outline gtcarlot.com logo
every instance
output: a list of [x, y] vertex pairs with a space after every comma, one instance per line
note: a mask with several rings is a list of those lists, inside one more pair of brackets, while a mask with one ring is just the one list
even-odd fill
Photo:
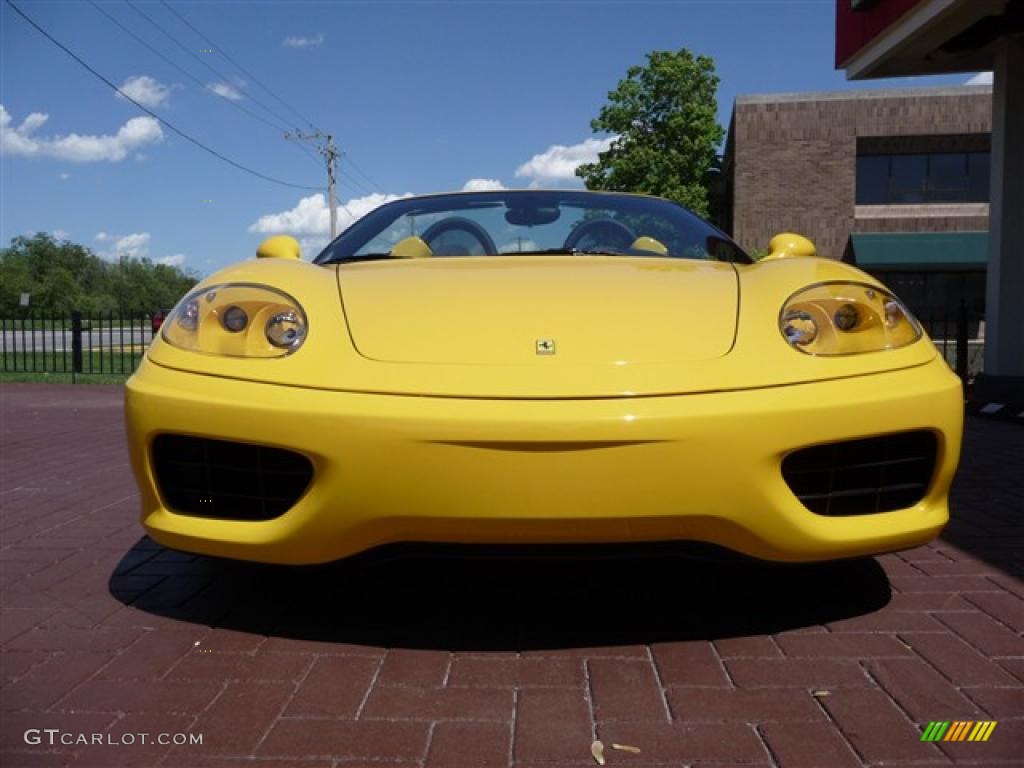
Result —
[[82, 746], [87, 745], [126, 746], [148, 744], [171, 745], [203, 745], [203, 734], [167, 733], [153, 733], [145, 732], [116, 734], [106, 733], [82, 733], [66, 732], [59, 729], [29, 729], [24, 732], [24, 740], [27, 745], [68, 746]]
[[998, 721], [943, 721], [931, 721], [922, 734], [921, 741], [933, 742], [942, 741], [952, 742], [957, 741], [988, 741]]

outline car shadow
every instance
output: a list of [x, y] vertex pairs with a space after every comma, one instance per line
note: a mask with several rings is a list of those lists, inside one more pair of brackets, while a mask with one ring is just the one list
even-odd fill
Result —
[[620, 557], [579, 550], [520, 557], [468, 557], [446, 550], [411, 556], [401, 550], [321, 566], [283, 567], [188, 556], [165, 550], [144, 537], [122, 560], [109, 582], [110, 593], [132, 608], [185, 622], [280, 637], [372, 646], [461, 651], [525, 651], [740, 637], [799, 629], [873, 612], [887, 605], [891, 596], [888, 578], [874, 559], [782, 566], [689, 552], [684, 556], [664, 550]]
[[964, 425], [964, 442], [959, 465], [950, 496], [950, 521], [935, 546], [940, 547], [945, 542], [1015, 579], [1024, 579], [1024, 561], [1020, 558], [1024, 544], [1024, 528], [1020, 523], [1024, 508], [1019, 471], [1012, 468], [1024, 466], [1024, 443], [1020, 423], [968, 416]]

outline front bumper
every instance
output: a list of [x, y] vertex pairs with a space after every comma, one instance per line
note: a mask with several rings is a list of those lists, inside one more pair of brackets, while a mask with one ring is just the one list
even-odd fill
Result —
[[[771, 561], [810, 561], [863, 555], [917, 546], [935, 537], [948, 520], [948, 492], [959, 458], [963, 409], [961, 384], [940, 359], [910, 369], [823, 382], [741, 391], [673, 396], [578, 400], [480, 400], [346, 393], [248, 382], [180, 372], [145, 361], [126, 386], [127, 429], [133, 467], [141, 491], [143, 524], [154, 540], [176, 549], [231, 558], [294, 564], [327, 562], [391, 542], [546, 543], [698, 540]], [[314, 464], [314, 480], [305, 494], [287, 513], [268, 521], [242, 522], [181, 515], [165, 507], [154, 479], [150, 447], [155, 436], [167, 432], [263, 444], [303, 452]], [[904, 510], [851, 517], [823, 517], [806, 510], [785, 484], [779, 468], [786, 453], [811, 445], [917, 429], [930, 429], [939, 438], [935, 474], [922, 502]]]

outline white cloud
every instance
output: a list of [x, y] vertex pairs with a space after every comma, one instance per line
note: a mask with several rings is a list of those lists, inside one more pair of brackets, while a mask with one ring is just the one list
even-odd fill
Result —
[[506, 188], [498, 179], [474, 178], [467, 181], [463, 186], [462, 191], [473, 192], [483, 191], [502, 190]]
[[981, 72], [973, 76], [966, 81], [966, 85], [993, 85], [993, 74], [990, 70], [989, 72]]
[[508, 253], [516, 253], [526, 251], [535, 251], [540, 249], [540, 246], [534, 241], [530, 239], [517, 239], [517, 240], [505, 243], [499, 246], [498, 251], [503, 254]]
[[[97, 251], [97, 255], [109, 261], [118, 261], [122, 259], [137, 259], [150, 258], [151, 234], [147, 232], [142, 232], [126, 234], [112, 234], [105, 231], [99, 231], [94, 237], [95, 241], [106, 245], [105, 249]], [[185, 254], [178, 253], [153, 259], [154, 263], [178, 267], [183, 265], [187, 258]]]
[[151, 108], [161, 107], [168, 99], [171, 90], [150, 76], [132, 76], [125, 80], [119, 88], [118, 98], [122, 99], [126, 96], [144, 106]]
[[318, 47], [324, 43], [325, 37], [323, 33], [319, 33], [314, 36], [288, 36], [281, 43], [282, 47], [298, 48], [313, 47]]
[[64, 240], [68, 240], [70, 236], [70, 233], [62, 229], [58, 229], [52, 230], [50, 234], [54, 239], [63, 241]]
[[515, 172], [516, 178], [531, 178], [531, 186], [547, 183], [556, 183], [576, 180], [575, 171], [579, 165], [597, 161], [599, 153], [608, 150], [616, 137], [609, 137], [604, 139], [589, 138], [577, 144], [569, 146], [561, 145], [553, 145], [542, 153], [535, 155], [528, 161], [520, 165]]
[[222, 82], [215, 82], [207, 85], [207, 89], [217, 95], [233, 101], [239, 101], [244, 98], [241, 92], [235, 86]]
[[29, 155], [36, 154], [39, 149], [39, 142], [30, 135], [47, 121], [48, 115], [41, 113], [30, 113], [17, 128], [12, 127], [12, 119], [10, 115], [2, 105], [0, 105], [0, 153], [15, 155]]
[[[330, 211], [323, 193], [316, 193], [300, 200], [293, 209], [281, 212], [263, 215], [248, 228], [248, 232], [266, 234], [289, 234], [300, 238], [307, 237], [325, 238], [330, 233]], [[407, 193], [403, 195], [374, 193], [364, 197], [351, 199], [338, 207], [338, 227], [340, 231], [369, 212], [383, 204], [398, 199], [411, 196]], [[306, 241], [312, 245], [315, 241], [311, 239]]]
[[330, 241], [330, 236], [325, 237], [300, 237], [298, 240], [302, 252], [308, 256], [318, 254]]
[[11, 115], [0, 104], [0, 154], [28, 156], [44, 156], [82, 163], [107, 161], [116, 162], [122, 160], [137, 147], [161, 141], [163, 136], [159, 122], [152, 117], [138, 117], [128, 120], [115, 135], [83, 135], [72, 133], [65, 136], [39, 137], [34, 134], [48, 119], [48, 115], [41, 113], [30, 113], [18, 127], [13, 127]]
[[168, 266], [179, 267], [183, 265], [186, 259], [185, 254], [180, 253], [162, 257], [155, 260], [157, 264], [167, 265]]
[[59, 174], [58, 175], [58, 179], [62, 181], [67, 181], [71, 176], [69, 173], [63, 172]]
[[150, 233], [144, 232], [142, 233], [134, 233], [122, 236], [118, 238], [114, 241], [112, 252], [114, 257], [139, 258], [148, 256], [151, 237]]

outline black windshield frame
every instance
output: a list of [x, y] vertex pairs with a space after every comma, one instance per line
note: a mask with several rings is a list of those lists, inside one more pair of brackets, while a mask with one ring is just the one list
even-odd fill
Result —
[[[661, 198], [642, 195], [574, 190], [497, 190], [483, 192], [438, 194], [404, 198], [381, 205], [348, 227], [313, 260], [314, 264], [343, 263], [348, 260], [359, 261], [358, 251], [403, 216], [449, 212], [454, 216], [460, 212], [501, 206], [516, 207], [531, 205], [548, 207], [566, 205], [578, 208], [610, 209], [643, 215], [654, 215], [677, 223], [681, 230], [695, 230], [703, 241], [727, 245], [728, 258], [705, 259], [748, 264], [754, 261], [726, 233], [677, 203]], [[651, 257], [679, 259], [689, 257], [676, 254], [643, 254]], [[515, 252], [486, 258], [521, 256]]]

